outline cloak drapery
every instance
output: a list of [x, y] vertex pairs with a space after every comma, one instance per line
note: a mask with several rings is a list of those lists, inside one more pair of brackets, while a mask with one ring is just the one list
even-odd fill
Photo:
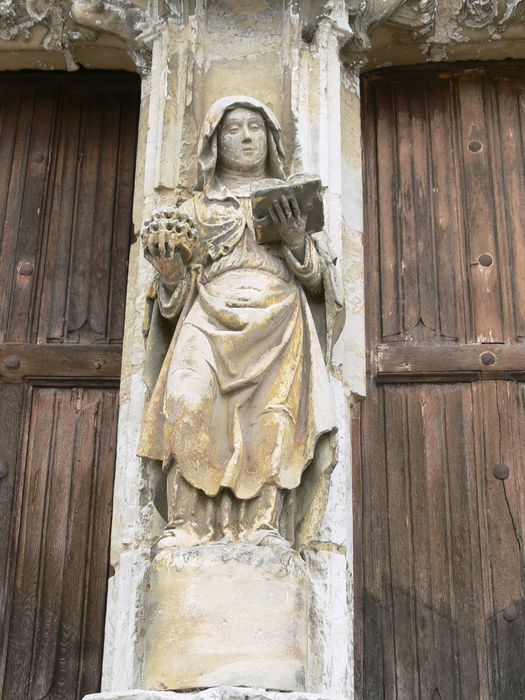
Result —
[[335, 420], [328, 374], [312, 315], [303, 287], [315, 294], [323, 291], [327, 305], [326, 324], [327, 356], [337, 336], [343, 304], [338, 275], [321, 234], [308, 238], [304, 263], [300, 264], [286, 247], [256, 244], [248, 200], [232, 195], [215, 175], [217, 156], [217, 127], [226, 111], [240, 106], [258, 110], [265, 120], [268, 138], [268, 176], [284, 180], [279, 125], [266, 106], [252, 98], [236, 97], [221, 100], [212, 107], [204, 123], [199, 144], [199, 189], [194, 197], [180, 206], [198, 224], [206, 240], [204, 264], [188, 272], [175, 289], [167, 287], [157, 278], [149, 295], [149, 313], [145, 327], [147, 351], [145, 377], [150, 393], [144, 412], [139, 455], [162, 463], [164, 470], [175, 468], [191, 484], [211, 497], [228, 487], [238, 499], [253, 499], [267, 483], [289, 490], [297, 489], [297, 520], [309, 521], [308, 506], [326, 491], [329, 472], [335, 461]]

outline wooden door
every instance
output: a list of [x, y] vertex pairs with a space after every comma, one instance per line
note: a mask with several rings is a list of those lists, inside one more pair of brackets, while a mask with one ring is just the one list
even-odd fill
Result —
[[120, 368], [134, 170], [139, 86], [137, 76], [110, 73], [65, 75], [31, 74], [0, 75], [0, 645], [0, 694], [4, 700], [73, 699], [99, 688], [101, 669]]
[[518, 700], [525, 697], [525, 578], [523, 542], [525, 521], [525, 66], [504, 63], [486, 66], [474, 64], [415, 68], [367, 74], [363, 82], [365, 175], [368, 396], [356, 413], [354, 424], [354, 482], [356, 605], [356, 673], [358, 698]]

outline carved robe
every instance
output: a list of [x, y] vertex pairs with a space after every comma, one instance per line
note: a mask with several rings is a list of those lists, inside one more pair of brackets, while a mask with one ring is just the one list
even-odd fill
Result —
[[[299, 486], [304, 470], [312, 463], [316, 472], [323, 472], [335, 463], [334, 445], [335, 419], [327, 370], [313, 319], [302, 285], [316, 294], [328, 285], [333, 292], [326, 254], [321, 256], [312, 238], [307, 239], [305, 258], [302, 265], [287, 248], [278, 244], [260, 246], [255, 239], [249, 198], [229, 192], [215, 175], [216, 151], [216, 128], [225, 109], [219, 106], [216, 114], [209, 116], [201, 138], [199, 163], [202, 190], [181, 206], [206, 234], [206, 263], [190, 272], [175, 288], [169, 288], [157, 277], [151, 297], [153, 307], [148, 342], [151, 355], [164, 358], [144, 414], [139, 455], [162, 462], [164, 470], [174, 469], [189, 483], [212, 498], [226, 487], [240, 500], [255, 498], [266, 484], [291, 491]], [[264, 107], [257, 103], [268, 124], [270, 176], [283, 178], [278, 125], [273, 131]], [[177, 329], [166, 351], [162, 319], [177, 321]]]

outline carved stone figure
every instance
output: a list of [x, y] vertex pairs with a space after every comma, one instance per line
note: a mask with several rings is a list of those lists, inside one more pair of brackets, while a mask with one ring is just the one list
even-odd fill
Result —
[[143, 419], [140, 456], [161, 462], [167, 477], [168, 524], [158, 547], [187, 546], [214, 541], [259, 543], [270, 537], [296, 542], [301, 527], [310, 522], [326, 491], [330, 468], [335, 462], [335, 421], [325, 360], [307, 296], [328, 302], [327, 313], [319, 315], [322, 342], [328, 337], [328, 351], [336, 337], [342, 303], [336, 270], [321, 233], [305, 236], [306, 215], [293, 197], [279, 197], [268, 212], [282, 242], [258, 244], [254, 230], [250, 194], [255, 183], [266, 178], [285, 179], [280, 128], [270, 109], [253, 98], [239, 96], [220, 99], [210, 109], [203, 126], [198, 147], [199, 180], [195, 195], [177, 207], [158, 209], [143, 228], [144, 253], [157, 272], [149, 297], [146, 380], [151, 388]]

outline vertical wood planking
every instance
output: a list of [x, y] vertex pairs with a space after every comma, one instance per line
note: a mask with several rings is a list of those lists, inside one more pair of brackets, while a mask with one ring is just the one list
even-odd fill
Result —
[[482, 78], [469, 78], [458, 80], [459, 126], [459, 155], [462, 163], [465, 227], [468, 255], [468, 259], [472, 304], [472, 317], [475, 335], [472, 341], [494, 343], [504, 341], [504, 321], [502, 316], [503, 304], [501, 289], [500, 272], [497, 265], [483, 266], [477, 261], [481, 254], [497, 255], [496, 217], [493, 186], [493, 166], [490, 155], [491, 150], [490, 133], [487, 127], [487, 107], [484, 101], [488, 99]]
[[3, 199], [0, 203], [3, 215], [0, 251], [0, 340], [4, 343], [8, 338], [9, 319], [11, 314], [11, 298], [14, 283], [16, 279], [17, 253], [20, 218], [24, 190], [23, 186], [28, 157], [33, 104], [33, 94], [21, 92], [14, 96], [12, 88], [3, 96], [2, 113], [2, 124], [3, 134], [2, 155], [7, 158], [1, 161], [3, 188]]
[[437, 282], [436, 299], [439, 309], [439, 328], [441, 336], [448, 339], [465, 342], [466, 338], [465, 319], [465, 305], [462, 293], [464, 277], [459, 232], [458, 186], [455, 175], [454, 159], [453, 122], [449, 81], [438, 81], [427, 85], [427, 116], [429, 127], [430, 166], [432, 173], [433, 190], [431, 194], [433, 214], [432, 226], [434, 230], [437, 272]]
[[57, 158], [55, 184], [50, 207], [48, 227], [49, 232], [44, 267], [38, 341], [42, 343], [122, 343], [125, 310], [120, 295], [124, 294], [127, 278], [127, 260], [130, 242], [130, 209], [133, 191], [136, 132], [127, 125], [137, 119], [137, 99], [133, 93], [109, 93], [83, 95], [79, 90], [66, 92], [59, 130], [61, 134]]
[[[523, 238], [525, 86], [522, 67], [506, 66], [460, 69], [445, 67], [378, 72], [365, 81], [363, 113], [367, 202], [365, 241], [367, 297], [367, 340], [370, 359], [368, 393], [353, 427], [359, 435], [356, 457], [355, 544], [358, 593], [357, 668], [362, 698], [511, 698], [524, 696], [525, 528], [525, 391], [516, 381], [481, 377], [479, 382], [451, 382], [457, 352], [479, 342], [510, 343], [523, 342]], [[378, 385], [375, 377], [378, 346], [393, 347], [401, 340], [419, 351], [439, 343], [450, 347], [450, 373], [436, 374], [429, 359], [427, 378], [415, 376], [408, 362], [396, 378], [399, 383]], [[493, 469], [504, 462], [511, 471], [507, 479], [498, 479]], [[432, 372], [440, 383], [425, 383]]]
[[[495, 130], [498, 135], [498, 181], [502, 186], [498, 193], [504, 208], [503, 225], [505, 234], [503, 238], [507, 245], [508, 265], [507, 272], [510, 291], [509, 305], [511, 309], [513, 320], [512, 327], [508, 329], [507, 335], [510, 340], [525, 340], [525, 262], [525, 209], [523, 205], [523, 196], [525, 192], [525, 85], [517, 81], [508, 81], [500, 80], [495, 88], [498, 121]], [[498, 267], [505, 269], [505, 259], [500, 254], [495, 262]]]
[[118, 158], [117, 181], [118, 185], [115, 196], [114, 215], [114, 225], [111, 250], [112, 272], [109, 278], [108, 329], [108, 342], [122, 342], [124, 325], [125, 305], [121, 303], [121, 299], [125, 298], [128, 264], [129, 250], [132, 234], [132, 226], [129, 213], [132, 209], [136, 142], [136, 133], [126, 127], [130, 119], [138, 123], [138, 102], [133, 95], [129, 95], [122, 99], [120, 109], [119, 149]]
[[[127, 75], [56, 75], [0, 76], [0, 326], [0, 340], [34, 344], [74, 343], [85, 345], [122, 342], [128, 253], [130, 238], [138, 101], [135, 78]], [[7, 476], [0, 480], [0, 520], [4, 517], [4, 537], [0, 546], [1, 582], [0, 696], [7, 698], [65, 698], [79, 700], [100, 686], [118, 405], [117, 389], [97, 386], [95, 366], [90, 387], [62, 388], [39, 385], [50, 378], [34, 377], [35, 386], [0, 384], [0, 464], [5, 455], [10, 467]], [[28, 263], [25, 275], [20, 273], [20, 263]]]
[[17, 631], [12, 637], [7, 660], [4, 690], [4, 697], [55, 697], [80, 698], [98, 686], [100, 675], [102, 631], [108, 558], [109, 514], [111, 509], [118, 395], [115, 389], [34, 389], [27, 460], [15, 589], [15, 603], [11, 628]]
[[25, 401], [28, 392], [27, 388], [21, 385], [0, 384], [0, 424], [2, 428], [0, 434], [0, 465], [3, 469], [3, 475], [0, 481], [0, 530], [3, 534], [0, 543], [0, 690], [8, 644], [10, 619], [12, 602], [12, 589], [14, 580], [16, 552], [19, 519], [18, 515], [21, 496], [21, 485], [23, 481], [22, 457], [23, 441], [23, 428]]
[[378, 86], [374, 92], [377, 114], [375, 138], [377, 143], [377, 159], [383, 164], [374, 174], [376, 179], [376, 188], [370, 188], [370, 195], [378, 197], [377, 223], [382, 235], [377, 239], [380, 247], [378, 253], [380, 264], [381, 286], [376, 289], [381, 295], [381, 302], [382, 336], [399, 336], [403, 330], [401, 277], [399, 273], [397, 207], [396, 194], [397, 190], [396, 159], [391, 155], [397, 152], [394, 126], [395, 115], [391, 90], [388, 86]]
[[[38, 278], [39, 254], [42, 238], [42, 230], [51, 153], [51, 142], [56, 103], [56, 96], [53, 90], [46, 94], [36, 94], [32, 105], [30, 129], [28, 136], [28, 156], [24, 166], [24, 175], [21, 187], [23, 195], [19, 212], [18, 227], [13, 233], [16, 237], [15, 275], [12, 284], [9, 318], [5, 340], [9, 342], [28, 342], [32, 340], [31, 330], [35, 293], [35, 282]], [[33, 272], [29, 274], [23, 274], [20, 269], [23, 264], [32, 266]]]
[[[111, 269], [114, 262], [111, 257], [112, 239], [116, 233], [123, 234], [115, 231], [116, 218], [115, 201], [118, 184], [119, 134], [121, 101], [108, 96], [100, 107], [102, 122], [102, 129], [100, 149], [101, 159], [99, 163], [98, 182], [110, 183], [109, 186], [97, 188], [96, 199], [96, 212], [100, 214], [92, 233], [93, 241], [91, 252], [91, 272], [89, 290], [88, 312], [86, 320], [90, 329], [104, 338], [108, 337], [107, 319], [110, 303], [109, 294]], [[126, 242], [130, 239], [125, 231], [123, 237]], [[104, 231], [108, 231], [108, 235], [99, 235]]]

